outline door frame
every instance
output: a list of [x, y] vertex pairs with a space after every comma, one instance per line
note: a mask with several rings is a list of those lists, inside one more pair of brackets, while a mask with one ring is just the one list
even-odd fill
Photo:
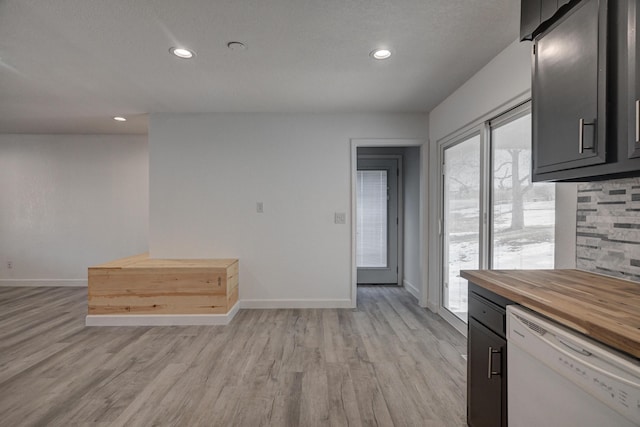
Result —
[[[420, 307], [427, 307], [427, 284], [427, 257], [428, 227], [427, 206], [428, 198], [426, 194], [429, 162], [428, 157], [429, 153], [427, 141], [420, 139], [390, 139], [352, 138], [350, 142], [351, 148], [350, 152], [351, 168], [351, 210], [350, 221], [351, 243], [351, 308], [357, 308], [357, 277], [356, 254], [356, 241], [357, 171], [357, 148], [362, 147], [389, 147], [396, 148], [416, 146], [420, 148], [419, 196], [419, 223], [420, 243], [419, 247], [420, 273], [420, 280], [418, 284], [420, 293], [419, 302]], [[399, 275], [399, 282], [405, 278]], [[399, 264], [399, 274], [403, 268]]]
[[[401, 279], [404, 274], [404, 208], [403, 165], [403, 156], [396, 154], [362, 154], [356, 156], [356, 166], [358, 160], [381, 160], [388, 159], [396, 161], [398, 170], [396, 194], [397, 198], [397, 205], [396, 209], [398, 221], [396, 230], [397, 234], [397, 246], [396, 250], [397, 258], [397, 287], [402, 285]], [[357, 221], [354, 225], [357, 232]], [[357, 280], [357, 267], [356, 269], [356, 282]], [[389, 222], [389, 217], [386, 221]], [[356, 199], [357, 201], [357, 192]]]

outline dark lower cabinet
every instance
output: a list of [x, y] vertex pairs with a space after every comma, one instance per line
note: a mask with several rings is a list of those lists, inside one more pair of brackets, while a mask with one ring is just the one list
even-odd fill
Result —
[[472, 283], [469, 283], [468, 361], [467, 366], [467, 422], [470, 427], [507, 427], [507, 355], [506, 330], [506, 306], [512, 302]]
[[468, 361], [469, 359], [468, 380], [469, 385], [468, 390], [468, 425], [472, 427], [495, 426], [506, 426], [506, 340], [497, 335], [471, 317], [469, 324]]

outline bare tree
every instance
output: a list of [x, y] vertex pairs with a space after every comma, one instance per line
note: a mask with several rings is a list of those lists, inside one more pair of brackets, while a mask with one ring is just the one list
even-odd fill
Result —
[[[512, 210], [510, 230], [520, 230], [524, 228], [524, 194], [533, 188], [533, 184], [530, 180], [529, 174], [520, 179], [519, 165], [520, 159], [520, 154], [524, 149], [507, 149], [506, 151], [511, 157], [509, 161], [504, 162], [497, 167], [494, 172], [495, 176], [499, 181], [500, 188], [507, 188], [503, 183], [510, 178], [511, 183], [512, 203]], [[504, 168], [505, 170], [503, 176], [497, 176], [497, 172]], [[527, 182], [529, 184], [522, 185]]]

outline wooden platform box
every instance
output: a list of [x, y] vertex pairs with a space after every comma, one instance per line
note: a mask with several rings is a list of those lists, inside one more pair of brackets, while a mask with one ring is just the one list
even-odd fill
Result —
[[227, 314], [238, 301], [238, 269], [239, 263], [237, 259], [150, 259], [147, 254], [142, 254], [88, 268], [88, 315], [140, 314], [150, 315], [159, 314]]

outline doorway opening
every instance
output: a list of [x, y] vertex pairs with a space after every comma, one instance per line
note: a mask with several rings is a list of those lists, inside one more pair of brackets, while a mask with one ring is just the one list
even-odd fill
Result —
[[426, 274], [423, 270], [426, 263], [426, 230], [423, 226], [425, 197], [425, 187], [426, 148], [421, 140], [352, 140], [352, 305], [357, 307], [357, 286], [383, 286], [403, 287], [416, 298], [421, 306], [425, 306], [427, 293], [425, 284]]

